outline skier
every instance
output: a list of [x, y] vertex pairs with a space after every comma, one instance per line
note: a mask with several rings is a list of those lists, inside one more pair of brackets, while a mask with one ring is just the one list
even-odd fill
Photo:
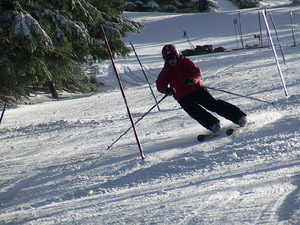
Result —
[[214, 133], [218, 133], [221, 128], [220, 122], [217, 118], [204, 109], [214, 112], [238, 125], [243, 128], [247, 123], [247, 118], [245, 113], [236, 106], [222, 100], [215, 99], [202, 84], [201, 78], [202, 74], [201, 69], [197, 66], [189, 59], [178, 53], [176, 47], [172, 44], [168, 44], [163, 47], [162, 51], [162, 55], [165, 61], [165, 63], [156, 81], [157, 89], [160, 92], [169, 95], [173, 95], [180, 105], [189, 115], [203, 126]]

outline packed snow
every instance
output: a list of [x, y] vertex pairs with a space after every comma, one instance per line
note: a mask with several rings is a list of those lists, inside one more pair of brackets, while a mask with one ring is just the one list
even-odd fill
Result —
[[[284, 66], [272, 23], [270, 25], [281, 68], [289, 95], [285, 96], [271, 49], [268, 45], [265, 28], [262, 22], [262, 42], [253, 36], [259, 33], [258, 9], [238, 10], [199, 14], [143, 13], [123, 13], [125, 17], [144, 23], [146, 28], [141, 35], [130, 34], [123, 40], [130, 46], [129, 41], [133, 43], [158, 102], [164, 95], [156, 91], [155, 80], [163, 65], [161, 49], [165, 44], [174, 43], [180, 52], [191, 47], [182, 34], [185, 30], [194, 46], [207, 44], [226, 48], [227, 52], [189, 56], [203, 71], [203, 81], [206, 86], [238, 94], [242, 97], [218, 91], [211, 90], [211, 95], [237, 105], [248, 114], [250, 124], [234, 136], [226, 136], [224, 131], [220, 136], [202, 143], [197, 141], [197, 135], [209, 132], [187, 115], [172, 97], [167, 97], [159, 104], [160, 110], [156, 107], [135, 125], [146, 159], [141, 159], [134, 133], [130, 130], [108, 150], [107, 148], [131, 126], [125, 105], [110, 60], [87, 68], [87, 72], [103, 83], [101, 92], [84, 96], [77, 94], [70, 96], [62, 94], [60, 101], [53, 100], [47, 95], [38, 94], [19, 107], [8, 106], [0, 127], [0, 224], [108, 224], [187, 224], [191, 225], [264, 224], [275, 225], [300, 224], [300, 134], [299, 130], [300, 94], [300, 44], [300, 4], [287, 5], [288, 1], [263, 1], [283, 4], [268, 8], [267, 12], [273, 16], [286, 62]], [[135, 55], [132, 52], [128, 58], [116, 58], [115, 63], [123, 84], [128, 105], [135, 122], [156, 104]], [[247, 49], [242, 49], [240, 38], [236, 36], [233, 22], [238, 16], [240, 12], [244, 43]], [[235, 126], [229, 121], [219, 117], [224, 129]], [[294, 25], [290, 23], [290, 10], [292, 10]], [[295, 47], [292, 35], [293, 27], [296, 39]]]

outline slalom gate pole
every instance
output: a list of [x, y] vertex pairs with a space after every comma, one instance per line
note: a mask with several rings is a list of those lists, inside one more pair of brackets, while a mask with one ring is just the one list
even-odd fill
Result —
[[[270, 40], [269, 35], [269, 33], [268, 33], [266, 28], [266, 32], [267, 38], [268, 48], [270, 48], [270, 43], [269, 38]], [[267, 21], [263, 23], [268, 23], [267, 16], [267, 9], [266, 8], [261, 12], [264, 13], [266, 20]]]
[[1, 124], [4, 114], [7, 104], [7, 102], [4, 102], [4, 104], [2, 112], [0, 118], [0, 124]]
[[187, 39], [188, 43], [193, 51], [195, 48], [188, 36], [186, 31], [183, 31], [184, 35], [182, 36], [185, 37]]
[[124, 92], [122, 83], [121, 82], [120, 77], [118, 73], [114, 62], [112, 53], [108, 42], [103, 28], [104, 27], [100, 26], [100, 31], [104, 40], [109, 56], [111, 60], [112, 65], [114, 69], [119, 85], [127, 110], [128, 115], [130, 119], [132, 127], [134, 131], [134, 133], [138, 146], [140, 153], [142, 159], [146, 158], [145, 157], [143, 153], [142, 147], [139, 140], [135, 126], [134, 122], [133, 121], [132, 115], [129, 108], [126, 97]]
[[258, 12], [258, 18], [259, 24], [260, 38], [261, 48], [263, 45], [262, 30], [261, 21], [261, 19], [259, 11]]
[[292, 33], [294, 44], [293, 46], [296, 46], [296, 42], [294, 30], [293, 17], [291, 9], [289, 13], [290, 14], [290, 18], [292, 30]]
[[244, 44], [243, 37], [242, 28], [241, 19], [240, 12], [238, 12], [238, 18], [239, 24], [240, 38], [243, 49], [244, 48]]
[[[136, 124], [140, 121], [149, 113], [161, 102], [169, 95], [166, 95], [161, 99], [153, 106], [141, 117], [134, 123]], [[118, 141], [132, 128], [132, 126], [130, 127], [117, 138], [112, 144], [107, 147], [107, 149], [109, 149]]]
[[236, 27], [237, 25], [237, 19], [234, 19], [233, 21], [235, 34], [236, 38], [237, 47], [239, 47], [238, 44], [237, 31]]
[[224, 90], [214, 88], [205, 86], [202, 86], [207, 88], [209, 89], [222, 92], [233, 95], [241, 97], [250, 99], [266, 103], [271, 104], [273, 104], [273, 102], [263, 100], [249, 96], [246, 96], [231, 92]]
[[141, 62], [132, 43], [130, 40], [129, 44], [130, 43], [137, 59], [139, 63], [143, 73], [147, 82], [151, 92], [156, 104], [159, 111], [160, 111], [159, 105], [157, 104], [157, 100], [151, 87], [150, 83], [146, 74], [143, 67]]
[[283, 60], [284, 65], [286, 65], [284, 54], [282, 49], [278, 35], [277, 29], [272, 15], [271, 12], [269, 15], [271, 19], [271, 21], [273, 25], [277, 39], [278, 44], [280, 49]]
[[287, 95], [288, 97], [288, 92], [285, 84], [284, 77], [283, 77], [281, 69], [279, 64], [277, 55], [272, 39], [269, 27], [265, 13], [262, 10], [261, 14], [263, 17], [266, 28], [266, 29], [268, 36], [270, 45], [272, 49], [273, 54], [275, 59], [276, 66], [280, 77], [281, 83], [282, 86], [286, 97]]

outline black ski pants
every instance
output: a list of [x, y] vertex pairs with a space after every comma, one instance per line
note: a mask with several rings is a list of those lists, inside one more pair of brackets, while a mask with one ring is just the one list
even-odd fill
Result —
[[204, 87], [201, 87], [192, 93], [177, 100], [181, 106], [191, 117], [197, 121], [203, 126], [209, 130], [213, 124], [221, 122], [217, 118], [204, 109], [214, 112], [223, 117], [230, 120], [234, 123], [238, 124], [238, 120], [243, 116], [247, 115], [243, 112], [236, 106], [222, 100], [215, 99]]

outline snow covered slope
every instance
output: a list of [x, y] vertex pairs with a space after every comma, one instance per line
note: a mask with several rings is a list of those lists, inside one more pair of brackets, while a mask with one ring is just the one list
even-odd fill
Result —
[[[141, 161], [133, 132], [129, 132], [108, 151], [108, 146], [131, 125], [110, 62], [94, 65], [88, 71], [104, 84], [103, 92], [84, 97], [64, 98], [59, 101], [50, 100], [34, 105], [23, 105], [15, 108], [9, 107], [5, 115], [0, 128], [0, 224], [155, 224], [213, 225], [226, 224], [267, 224], [271, 225], [300, 224], [299, 196], [300, 182], [300, 148], [299, 115], [300, 109], [299, 42], [300, 6], [269, 9], [278, 27], [278, 32], [287, 65], [283, 65], [280, 52], [278, 55], [289, 93], [288, 97], [284, 96], [271, 50], [267, 47], [189, 57], [203, 70], [203, 83], [208, 86], [271, 102], [271, 104], [214, 91], [210, 91], [214, 96], [236, 104], [248, 113], [250, 121], [256, 121], [241, 133], [231, 137], [224, 135], [203, 143], [197, 142], [196, 135], [208, 132], [188, 116], [170, 96], [160, 104], [161, 111], [155, 109], [137, 124], [137, 130], [146, 158]], [[124, 41], [133, 42], [158, 100], [164, 96], [157, 92], [154, 83], [163, 63], [160, 53], [164, 44], [175, 43], [180, 51], [190, 47], [183, 35], [184, 30], [195, 45], [211, 44], [215, 47], [222, 46], [230, 50], [241, 46], [234, 33], [233, 20], [237, 18], [237, 11], [216, 13], [190, 14], [126, 13], [126, 17], [146, 23], [147, 29], [140, 35], [129, 35]], [[155, 103], [135, 56], [131, 54], [127, 59], [116, 59], [116, 65], [122, 80], [130, 109], [136, 121]], [[244, 43], [252, 46], [261, 43], [252, 36], [259, 33], [257, 10], [241, 10]], [[293, 10], [297, 45], [293, 47], [289, 14], [289, 10]], [[219, 117], [224, 127], [233, 126], [230, 122]], [[267, 45], [266, 35], [263, 29], [263, 45]]]

